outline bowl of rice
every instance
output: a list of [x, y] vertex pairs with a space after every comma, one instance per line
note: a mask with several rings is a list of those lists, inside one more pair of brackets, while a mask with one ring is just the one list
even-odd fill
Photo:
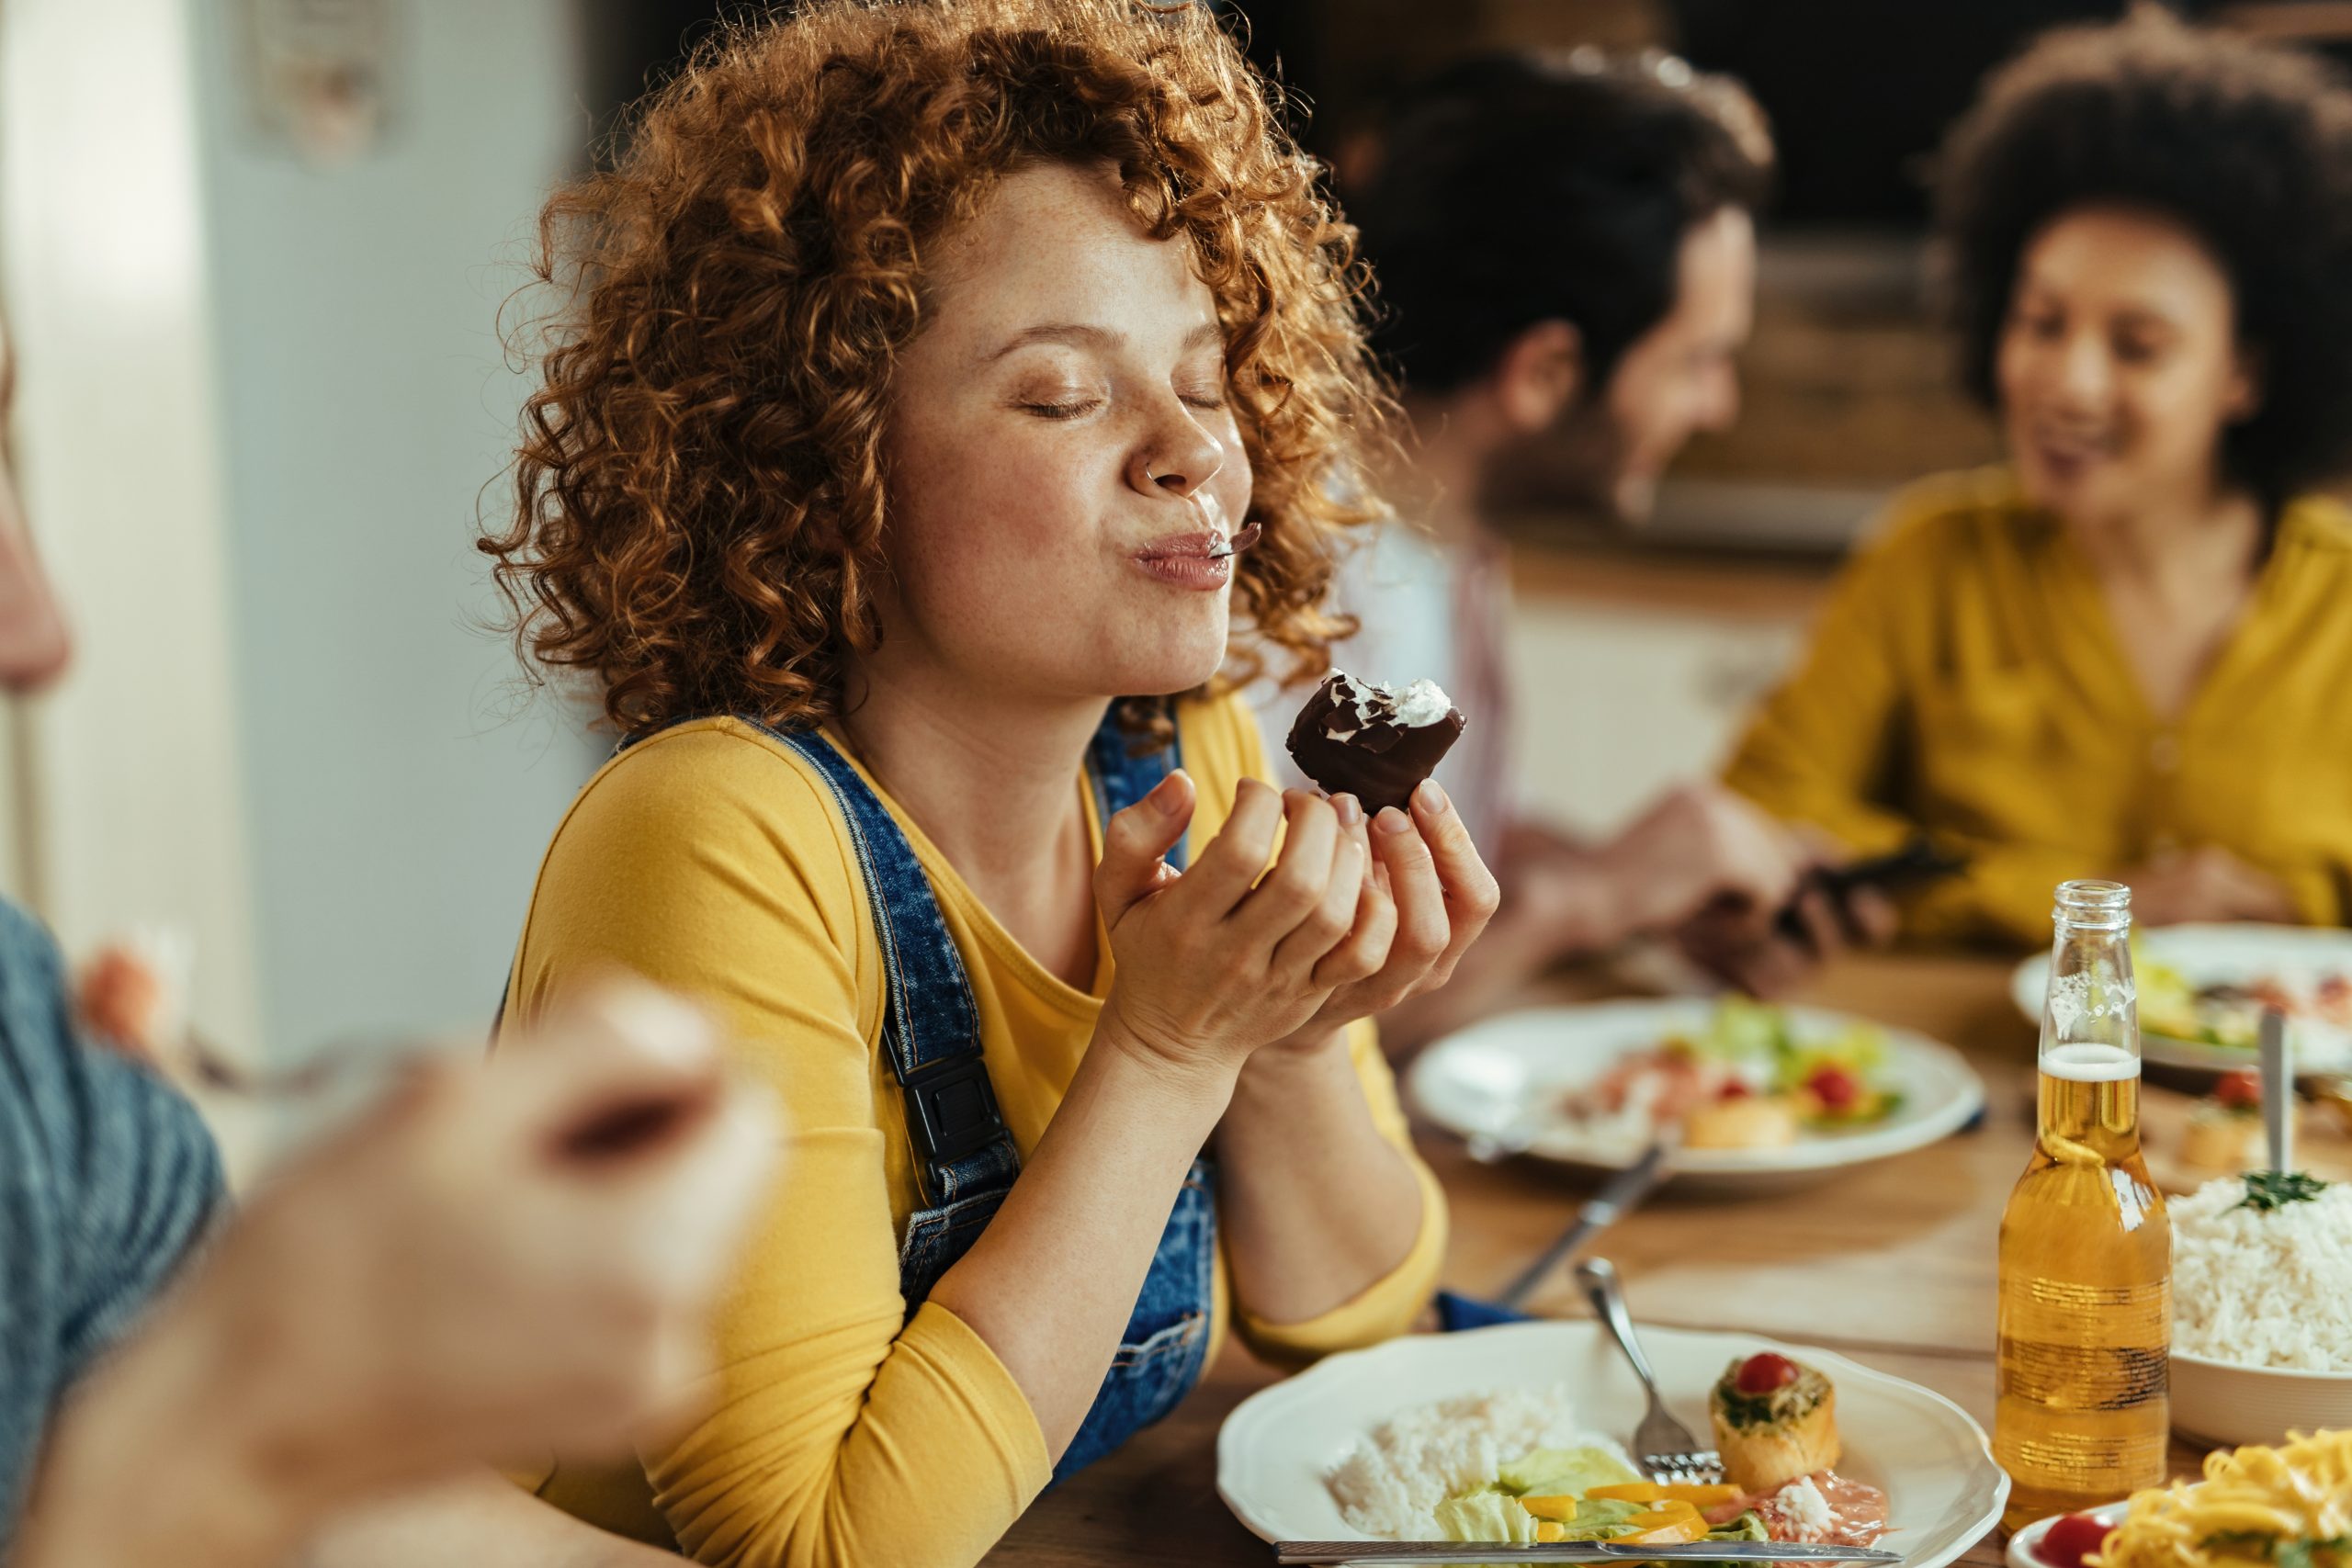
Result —
[[2320, 1184], [2306, 1178], [2254, 1174], [2214, 1180], [2172, 1203], [2174, 1336], [2171, 1367], [2171, 1408], [2174, 1429], [2185, 1438], [2219, 1445], [2275, 1443], [2290, 1432], [2352, 1427], [2352, 1183]]

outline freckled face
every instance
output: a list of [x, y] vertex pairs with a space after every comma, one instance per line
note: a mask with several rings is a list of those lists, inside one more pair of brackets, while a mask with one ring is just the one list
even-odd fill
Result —
[[1251, 475], [1227, 394], [1224, 346], [1209, 289], [1193, 274], [1187, 246], [1140, 232], [1109, 169], [1042, 164], [1006, 177], [977, 220], [943, 243], [921, 333], [899, 361], [888, 435], [888, 548], [896, 582], [882, 615], [894, 657], [919, 657], [997, 694], [1071, 700], [1182, 691], [1207, 680], [1225, 658], [1231, 562], [1207, 558], [1216, 536], [1238, 530], [1250, 501]]

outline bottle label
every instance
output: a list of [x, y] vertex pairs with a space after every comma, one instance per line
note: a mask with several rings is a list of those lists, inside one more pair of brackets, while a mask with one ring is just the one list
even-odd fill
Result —
[[2086, 1497], [2123, 1495], [2149, 1485], [2161, 1484], [2168, 1456], [2169, 1433], [2163, 1425], [2145, 1432], [2122, 1436], [2108, 1430], [2073, 1431], [2047, 1426], [2026, 1437], [2005, 1431], [1995, 1440], [1996, 1461], [2019, 1485], [2054, 1486]]
[[2039, 1277], [2017, 1282], [2005, 1293], [1999, 1368], [2003, 1394], [2054, 1409], [2086, 1411], [2122, 1411], [2165, 1397], [2168, 1392], [2169, 1290], [2167, 1280], [2110, 1286]]

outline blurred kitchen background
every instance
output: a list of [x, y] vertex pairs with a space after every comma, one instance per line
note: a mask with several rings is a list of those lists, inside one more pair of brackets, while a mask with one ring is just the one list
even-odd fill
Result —
[[[19, 364], [11, 446], [39, 539], [79, 628], [79, 664], [58, 694], [10, 715], [0, 776], [0, 884], [49, 916], [73, 951], [141, 921], [194, 933], [199, 1024], [252, 1061], [293, 1061], [344, 1037], [487, 1028], [542, 843], [605, 746], [564, 700], [521, 691], [508, 647], [481, 627], [496, 606], [470, 542], [479, 514], [503, 515], [511, 427], [523, 386], [502, 353], [501, 323], [548, 184], [583, 165], [615, 113], [725, 7], [706, 0], [0, 0], [0, 290]], [[2045, 25], [2118, 13], [2118, 0], [1226, 0], [1250, 22], [1252, 50], [1310, 108], [1296, 130], [1341, 172], [1398, 85], [1466, 51], [1498, 46], [1668, 48], [1746, 78], [1775, 121], [1785, 177], [1766, 230], [1758, 319], [1739, 429], [1686, 455], [1653, 525], [1621, 536], [1563, 508], [1539, 458], [1510, 487], [1521, 612], [1514, 635], [1525, 702], [1557, 716], [1524, 759], [1532, 796], [1575, 827], [1607, 829], [1666, 782], [1713, 763], [1740, 711], [1781, 666], [1835, 563], [1891, 486], [1993, 453], [1987, 422], [1958, 400], [1930, 312], [1922, 161], [1982, 72]], [[2352, 4], [2311, 2], [2178, 8], [2328, 49], [2352, 39]]]

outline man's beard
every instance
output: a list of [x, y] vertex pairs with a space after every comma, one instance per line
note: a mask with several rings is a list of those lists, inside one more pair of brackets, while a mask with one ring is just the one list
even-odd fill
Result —
[[1579, 400], [1514, 462], [1501, 486], [1515, 500], [1568, 507], [1590, 521], [1616, 528], [1632, 529], [1645, 524], [1654, 509], [1657, 486], [1653, 479], [1627, 474], [1630, 442], [1603, 399]]

